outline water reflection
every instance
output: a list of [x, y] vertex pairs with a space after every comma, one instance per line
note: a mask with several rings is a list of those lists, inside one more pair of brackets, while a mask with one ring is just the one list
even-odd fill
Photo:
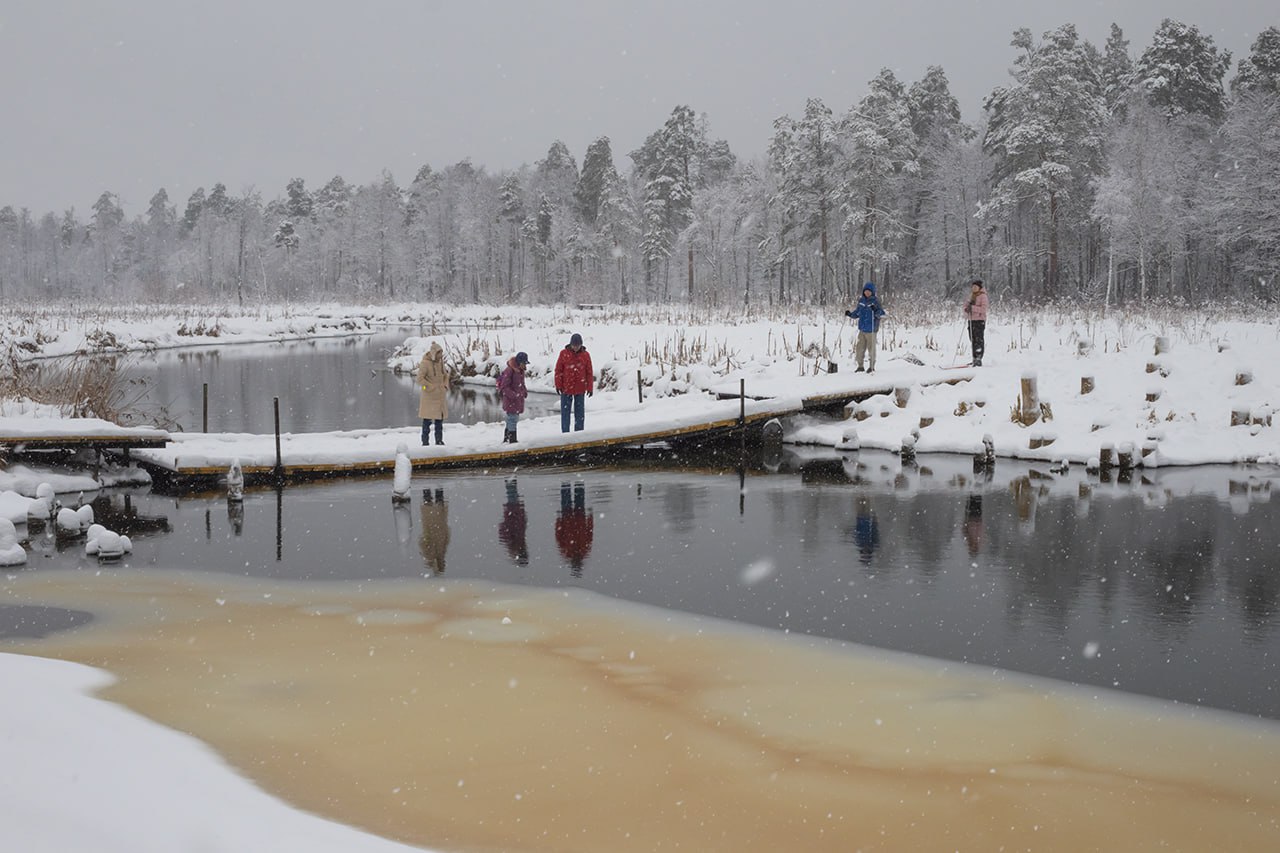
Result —
[[439, 575], [444, 574], [446, 567], [446, 553], [451, 539], [448, 514], [448, 505], [443, 488], [423, 489], [421, 508], [421, 519], [420, 550], [428, 573]]
[[529, 551], [527, 541], [527, 515], [524, 502], [520, 495], [516, 478], [512, 477], [505, 480], [505, 500], [502, 510], [502, 516], [498, 528], [498, 539], [515, 565], [523, 567], [529, 564]]
[[860, 563], [867, 566], [871, 565], [876, 551], [880, 543], [879, 524], [871, 504], [871, 499], [865, 496], [860, 496], [855, 499], [855, 511], [856, 515], [853, 533], [853, 537], [857, 547]]
[[[966, 458], [926, 458], [906, 468], [890, 453], [814, 458], [788, 451], [765, 462], [664, 469], [652, 461], [604, 469], [419, 475], [414, 481], [418, 512], [397, 511], [387, 520], [386, 479], [362, 479], [248, 492], [238, 514], [217, 495], [176, 499], [135, 493], [132, 516], [164, 519], [172, 533], [150, 532], [126, 563], [291, 579], [352, 580], [436, 575], [448, 567], [448, 577], [584, 587], [607, 595], [789, 631], [819, 635], [1280, 717], [1280, 512], [1271, 497], [1275, 471], [1219, 468], [1138, 472], [1128, 483], [1011, 461], [976, 475]], [[89, 564], [79, 545], [58, 551], [51, 536], [32, 538], [29, 571]]]
[[572, 578], [582, 578], [584, 562], [591, 552], [594, 536], [594, 515], [586, 506], [585, 484], [579, 482], [572, 484], [562, 482], [560, 490], [560, 509], [555, 522], [554, 533], [559, 551], [570, 568]]

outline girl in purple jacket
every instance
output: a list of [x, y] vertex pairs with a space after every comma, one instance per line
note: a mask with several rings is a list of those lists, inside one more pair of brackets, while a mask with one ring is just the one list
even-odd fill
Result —
[[506, 427], [504, 434], [503, 443], [517, 443], [517, 424], [519, 416], [523, 412], [527, 393], [525, 382], [525, 372], [529, 358], [525, 352], [519, 352], [508, 361], [507, 368], [502, 371], [497, 380], [497, 386], [500, 392], [502, 407], [506, 417]]

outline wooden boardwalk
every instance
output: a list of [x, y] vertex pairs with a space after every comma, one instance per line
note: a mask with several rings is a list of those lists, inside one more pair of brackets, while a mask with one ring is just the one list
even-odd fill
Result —
[[499, 445], [497, 437], [501, 424], [447, 425], [448, 447], [420, 447], [416, 428], [285, 435], [179, 434], [162, 451], [144, 450], [134, 456], [162, 489], [182, 490], [214, 487], [237, 460], [248, 483], [279, 483], [340, 476], [385, 474], [394, 470], [396, 444], [408, 446], [413, 469], [421, 471], [514, 466], [611, 458], [656, 446], [681, 448], [722, 446], [732, 443], [756, 443], [767, 421], [820, 410], [833, 410], [878, 394], [890, 394], [905, 383], [915, 386], [966, 381], [969, 376], [952, 372], [892, 379], [879, 377], [823, 377], [803, 396], [781, 396], [788, 390], [794, 391], [794, 382], [775, 382], [763, 400], [741, 393], [715, 404], [688, 411], [679, 398], [657, 398], [630, 410], [614, 409], [591, 415], [594, 426], [589, 432], [561, 434], [557, 417], [521, 422], [521, 443]]
[[[756, 442], [764, 424], [778, 415], [773, 412], [761, 412], [671, 429], [644, 430], [622, 435], [611, 435], [581, 440], [568, 440], [552, 445], [503, 444], [491, 449], [447, 455], [411, 458], [414, 470], [448, 470], [578, 461], [584, 457], [601, 459], [628, 449], [658, 444], [679, 447], [722, 445], [729, 442]], [[292, 462], [282, 458], [280, 464], [243, 464], [242, 469], [247, 484], [313, 480], [332, 477], [385, 474], [394, 471], [395, 461], [393, 457], [373, 460], [342, 462]], [[160, 487], [183, 490], [211, 487], [226, 475], [230, 462], [184, 464], [179, 456], [172, 465], [155, 457], [144, 456], [137, 461]]]

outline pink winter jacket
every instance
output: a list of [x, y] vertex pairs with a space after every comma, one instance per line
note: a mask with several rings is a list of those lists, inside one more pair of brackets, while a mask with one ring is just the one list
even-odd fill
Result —
[[987, 321], [989, 300], [986, 291], [982, 290], [974, 297], [964, 302], [964, 312], [969, 320], [980, 321]]

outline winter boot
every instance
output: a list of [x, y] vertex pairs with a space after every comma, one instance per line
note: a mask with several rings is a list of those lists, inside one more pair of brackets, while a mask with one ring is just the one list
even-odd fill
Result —
[[504, 429], [503, 443], [512, 443], [512, 431], [508, 429]]
[[510, 432], [510, 442], [514, 444], [518, 442], [517, 429], [512, 429]]

